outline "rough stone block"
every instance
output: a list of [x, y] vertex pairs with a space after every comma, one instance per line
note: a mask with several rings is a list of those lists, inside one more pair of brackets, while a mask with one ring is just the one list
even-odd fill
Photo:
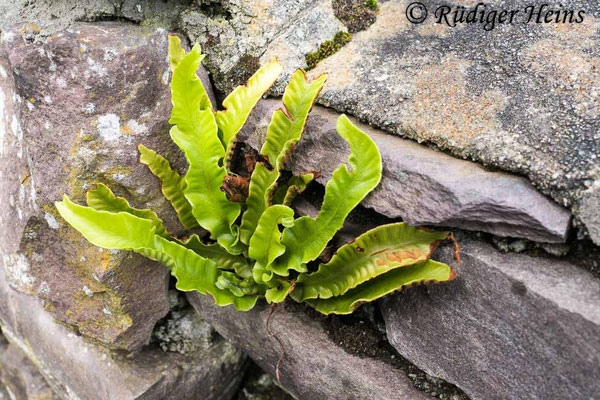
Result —
[[243, 84], [260, 66], [277, 57], [285, 69], [272, 90], [281, 94], [295, 68], [306, 68], [305, 55], [317, 49], [322, 42], [332, 39], [336, 32], [346, 30], [341, 21], [336, 18], [330, 2], [317, 0], [272, 1], [268, 0], [258, 0], [250, 2], [234, 0], [220, 3], [221, 9], [219, 15], [212, 15], [192, 8], [183, 12], [180, 17], [179, 27], [193, 42], [199, 42], [208, 55], [206, 65], [215, 78], [215, 86], [225, 94], [229, 93], [235, 86]]
[[133, 353], [109, 352], [90, 343], [53, 320], [51, 315], [45, 311], [36, 298], [14, 290], [7, 285], [4, 272], [0, 267], [0, 322], [4, 333], [11, 343], [19, 347], [33, 361], [57, 395], [67, 399], [130, 400], [136, 399], [153, 400], [195, 400], [199, 398], [210, 400], [229, 400], [235, 392], [242, 377], [245, 356], [230, 343], [220, 337], [215, 337], [211, 346], [183, 354], [163, 351], [158, 345], [146, 346]]
[[[282, 386], [299, 399], [333, 399], [356, 400], [360, 399], [385, 400], [427, 400], [428, 395], [414, 388], [404, 373], [390, 365], [378, 360], [363, 358], [349, 354], [329, 337], [320, 322], [310, 318], [301, 310], [285, 310], [282, 304], [271, 318], [269, 330], [280, 340], [286, 354], [280, 365], [279, 372]], [[280, 356], [280, 346], [276, 338], [267, 333], [266, 322], [271, 308], [264, 303], [260, 303], [250, 312], [239, 312], [231, 307], [221, 307], [214, 305], [213, 298], [190, 291], [187, 296], [194, 307], [220, 334], [240, 347], [259, 365], [266, 371], [275, 375], [275, 367]]]
[[[137, 144], [142, 143], [173, 160], [176, 168], [184, 168], [183, 156], [168, 136], [168, 120], [171, 108], [170, 99], [167, 35], [165, 31], [121, 23], [75, 23], [72, 28], [47, 37], [44, 41], [30, 40], [31, 24], [3, 30], [0, 57], [0, 265], [4, 265], [10, 283], [13, 287], [41, 298], [47, 310], [78, 332], [111, 347], [132, 350], [148, 342], [153, 325], [169, 311], [166, 297], [168, 269], [137, 255], [125, 252], [103, 250], [92, 245], [60, 218], [53, 204], [65, 194], [83, 204], [85, 192], [98, 181], [106, 184], [137, 207], [149, 207], [157, 211], [171, 232], [178, 233], [181, 229], [174, 211], [161, 193], [159, 182], [138, 159]], [[213, 100], [212, 92], [206, 71], [199, 72]]]
[[16, 345], [10, 344], [0, 353], [0, 382], [4, 383], [10, 393], [13, 400], [29, 400], [33, 399], [40, 400], [59, 400], [59, 398], [52, 390], [38, 369]]
[[[384, 299], [382, 306], [389, 341], [401, 354], [426, 372], [456, 385], [473, 399], [596, 399], [600, 394], [600, 283], [597, 277], [582, 269], [563, 261], [512, 253], [501, 253], [485, 243], [460, 237], [462, 264], [458, 270], [458, 279], [447, 284], [413, 289]], [[451, 262], [451, 249], [446, 249], [440, 259]]]

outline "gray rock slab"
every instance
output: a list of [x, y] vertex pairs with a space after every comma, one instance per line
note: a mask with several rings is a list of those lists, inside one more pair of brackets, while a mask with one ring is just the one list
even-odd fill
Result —
[[[71, 29], [56, 33], [41, 41], [29, 41], [30, 24], [3, 30], [0, 57], [0, 265], [4, 265], [12, 287], [37, 296], [55, 317], [80, 333], [111, 347], [131, 350], [149, 342], [153, 325], [169, 311], [166, 293], [169, 273], [167, 269], [140, 256], [124, 252], [106, 251], [91, 245], [60, 218], [53, 204], [65, 194], [80, 203], [84, 203], [85, 193], [98, 181], [106, 184], [137, 207], [154, 209], [174, 235], [182, 230], [172, 207], [161, 194], [159, 181], [138, 160], [137, 144], [142, 143], [171, 159], [175, 168], [184, 169], [184, 161], [180, 151], [169, 138], [170, 95], [167, 39], [165, 30], [120, 23], [75, 23]], [[202, 70], [201, 75], [212, 95], [206, 72]]]
[[[386, 134], [382, 131], [354, 121], [364, 131], [372, 137], [382, 154], [384, 170], [381, 184], [363, 201], [363, 205], [392, 218], [400, 217], [411, 225], [437, 225], [489, 232], [499, 236], [510, 236], [544, 242], [565, 242], [570, 223], [570, 212], [540, 193], [524, 178], [500, 172], [492, 172], [473, 162], [458, 159], [408, 140]], [[325, 184], [339, 165], [347, 161], [349, 149], [345, 142], [335, 131], [335, 123], [340, 114], [316, 105], [310, 115], [305, 132], [292, 156], [290, 168], [295, 173], [317, 170], [323, 171], [318, 182]], [[260, 150], [272, 112], [281, 106], [281, 101], [268, 99], [260, 102], [252, 114], [244, 133], [247, 142], [256, 150]]]
[[[350, 355], [330, 339], [322, 325], [317, 321], [307, 316], [304, 311], [291, 311], [280, 305], [279, 310], [271, 317], [270, 330], [283, 344], [285, 351], [285, 359], [281, 362], [279, 372], [282, 386], [298, 399], [338, 399], [343, 400], [364, 399], [427, 400], [428, 395], [415, 389], [403, 372], [381, 361]], [[277, 362], [280, 356], [280, 347], [276, 339], [267, 334], [266, 323], [270, 310], [266, 303], [260, 303], [250, 312], [239, 312], [230, 307], [217, 307], [211, 297], [192, 292], [186, 295], [193, 306], [219, 333], [242, 349], [259, 365], [266, 371], [274, 375]]]
[[[460, 24], [455, 27], [435, 23], [435, 8], [449, 3], [440, 0], [426, 1], [430, 16], [420, 25], [411, 24], [404, 15], [410, 0], [393, 0], [381, 3], [377, 21], [366, 30], [355, 34], [351, 42], [309, 72], [313, 76], [327, 72], [329, 79], [319, 100], [321, 104], [352, 115], [391, 133], [434, 144], [456, 155], [528, 177], [536, 186], [565, 206], [573, 206], [579, 221], [597, 232], [599, 203], [583, 202], [583, 192], [599, 180], [600, 146], [600, 75], [599, 8], [597, 2], [565, 1], [560, 10], [585, 10], [584, 23], [523, 23], [527, 16], [526, 6], [540, 7], [546, 1], [536, 0], [526, 3], [516, 0], [492, 1], [485, 10], [522, 10], [517, 23], [485, 31], [482, 24]], [[467, 2], [467, 11], [478, 2]]]
[[158, 346], [147, 346], [134, 353], [113, 353], [102, 350], [54, 321], [36, 298], [14, 290], [7, 285], [2, 267], [0, 270], [0, 321], [4, 333], [11, 343], [19, 347], [37, 366], [53, 389], [61, 398], [73, 400], [101, 399], [188, 400], [202, 399], [227, 400], [234, 394], [241, 378], [245, 356], [230, 343], [219, 337], [214, 338], [212, 345], [207, 349], [182, 354], [162, 351]]
[[576, 214], [577, 212], [582, 220], [586, 221], [586, 225], [588, 228], [588, 232], [590, 237], [595, 244], [600, 244], [600, 180], [596, 180], [594, 184], [587, 190], [583, 192], [581, 201], [578, 204]]
[[[451, 283], [412, 289], [384, 299], [381, 303], [389, 341], [401, 354], [427, 373], [455, 384], [473, 399], [600, 399], [600, 282], [597, 277], [584, 270], [566, 262], [514, 253], [500, 253], [489, 245], [472, 239], [460, 238], [462, 264], [458, 269], [458, 278]], [[452, 263], [451, 249], [445, 249], [437, 259]]]
[[14, 400], [58, 400], [59, 398], [53, 391], [37, 368], [27, 357], [25, 353], [14, 344], [10, 344], [0, 353], [0, 382], [4, 383]]
[[199, 42], [208, 56], [205, 65], [213, 75], [216, 87], [227, 95], [236, 86], [242, 84], [262, 65], [276, 58], [282, 63], [284, 70], [273, 91], [281, 93], [295, 68], [306, 68], [305, 55], [318, 49], [320, 43], [332, 39], [337, 31], [346, 31], [345, 26], [335, 16], [330, 2], [317, 0], [261, 0], [249, 2], [242, 0], [228, 0], [220, 2], [221, 11], [213, 16], [202, 10], [191, 8], [181, 13], [179, 20], [180, 31], [186, 34], [191, 42]]

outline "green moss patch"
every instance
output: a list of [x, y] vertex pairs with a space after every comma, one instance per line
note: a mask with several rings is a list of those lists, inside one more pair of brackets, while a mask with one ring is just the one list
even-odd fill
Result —
[[332, 40], [328, 40], [320, 44], [319, 49], [306, 55], [305, 58], [307, 65], [307, 70], [313, 69], [320, 61], [336, 53], [340, 49], [348, 43], [352, 39], [352, 35], [348, 33], [340, 31], [341, 32], [337, 32]]

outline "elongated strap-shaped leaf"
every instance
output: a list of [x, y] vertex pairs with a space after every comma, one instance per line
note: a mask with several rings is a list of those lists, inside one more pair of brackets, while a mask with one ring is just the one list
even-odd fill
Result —
[[65, 194], [62, 201], [54, 204], [63, 218], [83, 235], [88, 241], [97, 246], [112, 249], [136, 250], [146, 248], [150, 249], [154, 247], [155, 223], [151, 220], [138, 217], [127, 212], [116, 212], [100, 211], [73, 203]]
[[266, 139], [261, 152], [269, 161], [274, 168], [270, 170], [260, 163], [256, 167], [251, 178], [247, 203], [247, 210], [243, 216], [240, 231], [241, 242], [248, 244], [260, 217], [266, 208], [271, 204], [270, 199], [275, 190], [280, 171], [284, 166], [285, 161], [289, 156], [290, 149], [295, 145], [300, 138], [304, 129], [308, 115], [322, 88], [326, 79], [326, 75], [322, 75], [311, 82], [307, 80], [305, 72], [299, 69], [292, 75], [292, 79], [284, 91], [283, 100], [285, 111], [281, 109], [275, 111], [267, 129]]
[[177, 214], [182, 226], [186, 229], [193, 229], [199, 226], [193, 215], [191, 206], [188, 201], [184, 196], [185, 182], [184, 178], [177, 172], [173, 170], [167, 160], [152, 150], [140, 144], [138, 147], [140, 154], [140, 162], [148, 166], [151, 172], [161, 180], [161, 190], [164, 195], [170, 202]]
[[181, 131], [178, 126], [170, 128], [171, 137], [184, 152], [189, 164], [189, 168], [185, 178], [186, 186], [184, 192], [186, 198], [192, 206], [192, 213], [200, 225], [211, 233], [211, 237], [216, 240], [229, 252], [239, 254], [242, 250], [238, 245], [238, 235], [232, 226], [239, 214], [241, 209], [240, 204], [229, 201], [221, 188], [226, 173], [225, 168], [219, 162], [225, 154], [217, 136], [217, 128], [214, 115], [210, 109], [205, 109], [199, 113], [196, 123], [197, 131]]
[[253, 235], [259, 220], [268, 205], [268, 200], [266, 194], [270, 186], [276, 182], [278, 173], [270, 170], [262, 162], [258, 162], [252, 174], [249, 186], [249, 194], [246, 203], [247, 208], [242, 217], [240, 228], [240, 240], [244, 243], [249, 244], [252, 236]]
[[403, 287], [428, 282], [439, 282], [451, 280], [456, 276], [452, 268], [446, 264], [431, 260], [428, 260], [424, 262], [392, 270], [366, 282], [340, 296], [323, 299], [313, 299], [305, 301], [311, 306], [323, 314], [350, 314], [361, 304], [375, 300], [400, 289]]
[[[257, 262], [254, 267], [258, 271], [268, 270], [270, 265], [274, 259], [284, 253], [286, 247], [281, 244], [281, 233], [279, 229], [279, 223], [287, 227], [292, 226], [294, 222], [294, 211], [289, 207], [282, 205], [273, 205], [265, 210], [260, 219], [256, 231], [251, 238], [248, 255]], [[265, 280], [261, 274], [254, 274], [256, 282], [261, 282]]]
[[177, 64], [173, 69], [173, 73], [171, 83], [171, 100], [173, 105], [170, 118], [169, 123], [177, 125], [180, 130], [185, 131], [195, 132], [199, 130], [197, 123], [200, 111], [208, 108], [212, 110], [212, 106], [205, 89], [197, 75], [197, 71], [204, 57], [198, 44], [196, 44], [188, 54], [180, 59], [180, 51], [174, 50], [176, 46], [173, 46], [174, 58], [170, 58], [171, 62], [177, 62]]
[[302, 193], [315, 178], [315, 172], [306, 172], [308, 173], [303, 173], [298, 176], [293, 176], [286, 185], [284, 185], [277, 189], [273, 196], [272, 204], [283, 204], [289, 206], [291, 206], [295, 198]]
[[216, 304], [222, 306], [233, 304], [237, 310], [247, 311], [253, 307], [257, 300], [258, 295], [240, 297], [236, 296], [228, 290], [219, 288], [215, 285], [221, 273], [214, 261], [201, 257], [192, 250], [186, 248], [175, 242], [167, 240], [155, 235], [157, 249], [171, 258], [171, 273], [177, 279], [176, 288], [182, 291], [197, 291], [203, 294], [210, 294], [214, 299]]
[[[206, 93], [196, 73], [203, 58], [199, 46], [195, 45], [189, 53], [180, 59], [174, 70], [171, 85], [173, 106], [170, 123], [177, 125], [171, 128], [171, 137], [184, 153], [190, 165], [186, 175], [184, 195], [191, 205], [193, 214], [199, 225], [208, 230], [213, 238], [230, 252], [239, 254], [242, 250], [238, 244], [238, 235], [232, 226], [240, 212], [240, 205], [229, 201], [220, 189], [226, 172], [224, 167], [219, 165], [225, 154], [224, 149], [218, 138], [218, 128]], [[173, 50], [176, 54], [174, 59], [178, 59], [180, 52]]]
[[155, 239], [162, 237], [155, 234], [156, 222], [150, 219], [142, 218], [124, 211], [118, 212], [103, 211], [90, 207], [85, 207], [74, 203], [65, 195], [62, 202], [55, 202], [56, 207], [63, 218], [76, 229], [91, 243], [97, 246], [109, 249], [129, 250], [137, 252], [151, 259], [165, 264], [169, 268], [173, 267], [170, 258], [155, 248]]
[[238, 310], [248, 310], [256, 303], [256, 296], [235, 297], [231, 292], [217, 288], [215, 284], [219, 276], [220, 272], [215, 262], [202, 257], [178, 243], [166, 239], [154, 233], [155, 229], [154, 222], [125, 212], [114, 213], [81, 206], [73, 203], [65, 195], [62, 202], [55, 202], [61, 216], [93, 244], [108, 249], [115, 249], [132, 250], [164, 263], [178, 280], [177, 288], [184, 291], [196, 290], [204, 294], [208, 293], [212, 295], [218, 305], [224, 305], [233, 304]]
[[96, 188], [87, 192], [86, 197], [87, 205], [99, 211], [106, 211], [116, 213], [123, 211], [139, 217], [153, 221], [155, 228], [155, 233], [161, 236], [165, 237], [169, 235], [163, 224], [162, 220], [152, 211], [148, 209], [136, 209], [131, 207], [126, 199], [115, 196], [113, 192], [106, 186], [100, 183], [96, 183]]
[[195, 234], [186, 240], [182, 242], [183, 246], [194, 251], [199, 255], [205, 258], [208, 258], [216, 262], [217, 266], [221, 269], [230, 270], [234, 270], [241, 278], [248, 278], [252, 276], [252, 272], [251, 267], [243, 256], [239, 255], [234, 255], [229, 253], [217, 244], [204, 244], [198, 236]]
[[306, 123], [307, 116], [315, 102], [327, 78], [326, 74], [321, 75], [312, 81], [308, 81], [306, 74], [303, 70], [299, 69], [294, 72], [284, 92], [282, 100], [286, 111], [280, 109], [275, 111], [267, 130], [267, 135], [264, 143], [261, 149], [261, 154], [267, 157], [272, 166], [276, 166], [277, 162], [281, 163], [282, 159], [287, 156], [292, 147], [300, 138]]
[[382, 165], [380, 153], [371, 138], [354, 126], [346, 116], [342, 115], [338, 118], [336, 126], [337, 131], [342, 138], [348, 142], [351, 152], [348, 162], [351, 168], [350, 172], [345, 164], [335, 170], [331, 179], [326, 186], [322, 207], [316, 219], [307, 216], [297, 219], [293, 227], [286, 228], [283, 233], [282, 243], [286, 246], [286, 252], [272, 264], [273, 271], [279, 275], [287, 276], [290, 268], [302, 272], [306, 271], [305, 263], [317, 258], [337, 231], [341, 228], [347, 215], [370, 191], [376, 187], [381, 178]]
[[250, 113], [262, 96], [274, 83], [282, 71], [282, 67], [277, 60], [273, 60], [262, 67], [248, 80], [245, 86], [239, 86], [235, 89], [224, 99], [223, 104], [225, 110], [217, 112], [217, 123], [219, 127], [219, 134], [228, 155], [230, 152], [235, 138], [244, 124]]
[[185, 56], [186, 54], [185, 50], [181, 46], [181, 41], [179, 37], [175, 34], [168, 34], [168, 49], [169, 53], [168, 55], [171, 71], [173, 71]]
[[341, 247], [328, 263], [321, 265], [317, 271], [311, 274], [301, 274], [298, 278], [292, 296], [297, 302], [315, 298], [327, 298], [341, 295], [368, 280], [372, 279], [393, 269], [422, 262], [428, 260], [439, 240], [449, 239], [449, 233], [445, 232], [428, 231], [407, 225], [403, 223], [396, 223], [377, 227], [360, 236], [354, 241]]

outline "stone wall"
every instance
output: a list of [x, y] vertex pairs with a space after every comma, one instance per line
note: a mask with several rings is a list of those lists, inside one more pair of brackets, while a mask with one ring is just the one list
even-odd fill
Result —
[[[403, 16], [409, 1], [381, 1], [377, 12], [360, 2], [311, 0], [210, 0], [38, 2], [0, 0], [0, 324], [5, 339], [0, 340], [0, 399], [366, 399], [600, 399], [600, 138], [599, 133], [600, 7], [586, 2], [566, 1], [563, 7], [586, 8], [586, 23], [573, 26], [536, 25], [506, 26], [487, 32], [477, 25], [450, 28], [427, 21], [413, 26]], [[331, 172], [348, 157], [346, 145], [335, 132], [335, 119], [346, 112], [379, 146], [385, 166], [381, 184], [348, 219], [333, 243], [338, 246], [380, 223], [403, 220], [411, 224], [452, 229], [460, 242], [463, 262], [457, 279], [445, 285], [414, 288], [391, 295], [346, 317], [324, 317], [303, 306], [288, 301], [271, 315], [266, 303], [245, 314], [214, 306], [211, 298], [191, 293], [185, 297], [172, 290], [167, 269], [138, 255], [95, 248], [60, 218], [53, 204], [65, 193], [78, 202], [95, 182], [105, 183], [135, 206], [154, 208], [174, 235], [184, 233], [154, 177], [138, 162], [137, 143], [142, 143], [164, 154], [180, 172], [186, 170], [183, 157], [168, 136], [170, 107], [166, 32], [177, 32], [187, 43], [200, 42], [207, 57], [200, 75], [214, 103], [274, 56], [285, 66], [281, 79], [253, 112], [240, 138], [246, 149], [259, 150], [287, 79], [321, 43], [351, 29], [353, 39], [310, 71], [311, 78], [325, 72], [330, 75], [288, 168], [293, 172], [322, 171], [317, 183], [293, 205], [299, 215], [314, 215]], [[353, 25], [341, 12], [353, 3], [367, 22]], [[451, 249], [441, 247], [434, 258], [451, 262]], [[521, 2], [507, 0], [492, 5], [515, 9]], [[432, 10], [443, 2], [423, 1]]]

